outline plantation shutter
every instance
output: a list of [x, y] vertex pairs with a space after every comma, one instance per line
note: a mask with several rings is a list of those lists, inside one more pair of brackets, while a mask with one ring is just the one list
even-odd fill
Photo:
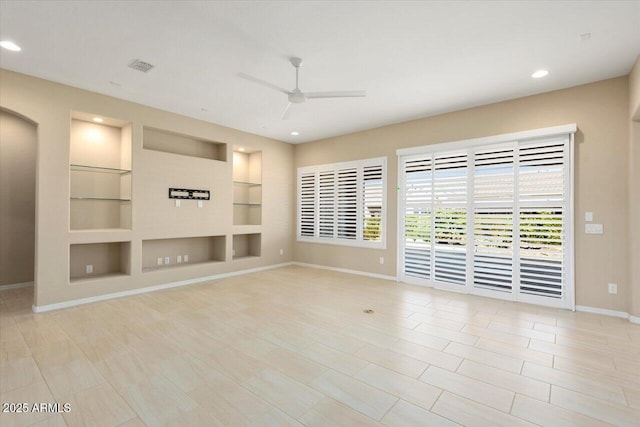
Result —
[[382, 165], [375, 165], [371, 166], [367, 166], [363, 168], [363, 194], [362, 198], [363, 202], [362, 206], [363, 230], [363, 239], [369, 241], [379, 241], [381, 238], [381, 228], [383, 196], [383, 174]]
[[474, 245], [473, 262], [473, 284], [474, 288], [505, 292], [511, 292], [513, 277], [513, 246], [514, 224], [513, 220], [514, 184], [514, 143], [504, 146], [480, 148], [474, 151], [473, 196], [474, 210], [474, 218], [473, 241]]
[[299, 234], [302, 236], [315, 236], [316, 210], [316, 173], [307, 173], [300, 176], [300, 209], [299, 213], [300, 217], [299, 222]]
[[434, 160], [433, 192], [434, 196], [434, 237], [434, 276], [436, 281], [444, 282], [457, 285], [465, 285], [466, 281], [467, 204], [467, 153], [446, 153], [435, 155]]
[[431, 155], [409, 160], [404, 163], [404, 210], [403, 214], [404, 242], [404, 273], [409, 276], [427, 279], [431, 278], [432, 248], [432, 226], [431, 222], [432, 206], [432, 160]]
[[[400, 254], [399, 276], [401, 280], [505, 299], [511, 299], [554, 306], [573, 307], [573, 284], [571, 143], [575, 124], [553, 128], [495, 137], [497, 141], [467, 141], [451, 144], [456, 150], [427, 146], [422, 153], [415, 149], [397, 150], [400, 156], [399, 238]], [[411, 151], [410, 155], [401, 155], [403, 151]]]
[[567, 185], [566, 160], [568, 156], [567, 139], [553, 139], [544, 141], [521, 144], [519, 151], [519, 233], [520, 293], [535, 296], [551, 298], [562, 298], [564, 290], [566, 261], [565, 245], [567, 206], [566, 189]]
[[338, 202], [338, 221], [337, 232], [338, 238], [345, 239], [356, 239], [357, 233], [357, 179], [357, 170], [354, 168], [338, 170], [337, 174], [338, 178], [337, 192]]
[[312, 166], [298, 168], [298, 241], [376, 248], [381, 249], [386, 247], [385, 227], [386, 223], [385, 213], [386, 209], [386, 158], [382, 157], [356, 161]]
[[336, 217], [335, 212], [336, 208], [335, 205], [336, 201], [335, 192], [335, 172], [331, 170], [332, 171], [323, 171], [319, 172], [319, 192], [318, 190], [319, 204], [318, 214], [319, 216], [319, 236], [321, 237], [334, 238], [336, 226], [335, 228]]

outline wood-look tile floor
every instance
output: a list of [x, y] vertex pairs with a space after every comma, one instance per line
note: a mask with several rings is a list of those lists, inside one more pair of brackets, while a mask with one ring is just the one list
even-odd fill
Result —
[[[508, 426], [531, 425], [558, 426], [640, 426], [640, 327], [620, 319], [455, 294], [359, 276], [300, 267], [286, 267], [258, 273], [35, 315], [31, 313], [32, 289], [0, 291], [0, 402], [70, 403], [70, 413], [0, 414], [2, 427], [17, 426], [350, 426]], [[371, 307], [375, 314], [362, 313]]]

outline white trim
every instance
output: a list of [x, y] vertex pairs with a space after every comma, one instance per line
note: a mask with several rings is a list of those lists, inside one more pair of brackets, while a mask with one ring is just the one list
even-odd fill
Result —
[[397, 282], [397, 278], [393, 276], [385, 275], [378, 274], [355, 270], [333, 267], [322, 265], [309, 263], [299, 262], [294, 261], [290, 264], [293, 265], [304, 267], [314, 268], [345, 273], [364, 276], [386, 280]]
[[19, 283], [4, 285], [0, 286], [0, 292], [9, 290], [22, 288], [29, 287], [34, 285], [34, 282], [22, 282], [24, 283]]
[[597, 314], [625, 319], [629, 319], [635, 316], [630, 316], [627, 312], [605, 309], [595, 307], [576, 305], [575, 307], [576, 311]]
[[382, 242], [375, 242], [354, 240], [344, 239], [312, 237], [308, 236], [298, 236], [296, 243], [324, 244], [339, 246], [354, 247], [370, 249], [386, 250], [386, 245], [383, 245]]
[[632, 323], [636, 324], [640, 324], [640, 317], [636, 316], [629, 315], [629, 321]]
[[258, 272], [292, 265], [295, 263], [289, 262], [277, 264], [261, 267], [202, 277], [175, 282], [124, 291], [84, 298], [41, 306], [33, 305], [32, 309], [34, 313], [41, 313], [81, 305], [107, 300], [146, 293], [203, 282]]
[[351, 168], [355, 168], [369, 166], [377, 166], [384, 162], [385, 167], [386, 166], [387, 156], [382, 157], [370, 158], [358, 160], [334, 163], [306, 166], [298, 167], [298, 173], [324, 172], [339, 169]]
[[539, 138], [574, 133], [577, 131], [577, 124], [570, 124], [518, 132], [476, 138], [464, 140], [431, 144], [422, 146], [405, 148], [396, 150], [396, 155], [401, 156], [419, 154], [423, 154], [434, 151], [459, 149], [481, 144], [490, 144], [504, 142], [521, 141], [529, 139]]
[[571, 311], [576, 311], [575, 290], [575, 223], [574, 219], [575, 215], [575, 157], [574, 159], [575, 151], [574, 145], [575, 143], [575, 134], [571, 132], [569, 144], [569, 160], [567, 165], [569, 177], [569, 195], [568, 200], [569, 204], [567, 216], [567, 238], [569, 250], [567, 259], [569, 266], [567, 272], [566, 285], [564, 289]]

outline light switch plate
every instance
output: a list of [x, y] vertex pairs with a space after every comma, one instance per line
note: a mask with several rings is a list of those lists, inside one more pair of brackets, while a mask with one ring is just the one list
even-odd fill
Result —
[[593, 212], [585, 212], [585, 220], [586, 222], [590, 222], [593, 221]]
[[197, 206], [198, 208], [202, 208], [203, 206], [203, 202], [202, 200], [198, 200], [197, 202]]
[[599, 224], [587, 223], [589, 224], [585, 224], [585, 233], [588, 234], [603, 234], [603, 224]]
[[181, 200], [176, 199], [175, 202], [175, 207], [178, 208], [181, 206]]

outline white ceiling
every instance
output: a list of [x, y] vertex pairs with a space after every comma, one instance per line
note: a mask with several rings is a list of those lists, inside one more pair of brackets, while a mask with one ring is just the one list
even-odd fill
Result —
[[[640, 1], [412, 2], [390, 1], [341, 2], [335, 1], [157, 1], [0, 1], [0, 38], [13, 40], [22, 47], [22, 52], [0, 51], [0, 67], [21, 72], [292, 143], [305, 142], [474, 106], [558, 89], [627, 74], [640, 52]], [[291, 90], [294, 86], [294, 71], [287, 59], [292, 56], [303, 57], [300, 86], [303, 91], [367, 90], [367, 98], [310, 100], [295, 107], [289, 120], [279, 118], [286, 104], [286, 96], [237, 77], [241, 71]], [[126, 67], [136, 57], [157, 66], [148, 75]], [[533, 80], [529, 75], [538, 68], [549, 68], [549, 77]], [[586, 42], [580, 38], [585, 32], [592, 35]], [[292, 130], [300, 131], [300, 136], [290, 136]]]

